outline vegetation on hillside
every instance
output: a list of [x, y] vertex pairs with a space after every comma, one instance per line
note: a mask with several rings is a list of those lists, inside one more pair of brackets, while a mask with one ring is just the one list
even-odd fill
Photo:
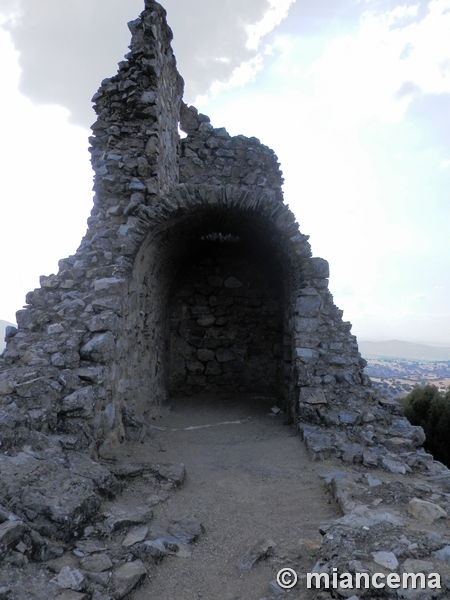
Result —
[[424, 445], [425, 449], [433, 455], [435, 459], [450, 467], [450, 446], [449, 442], [450, 432], [450, 388], [444, 393], [440, 392], [436, 386], [429, 384], [423, 387], [416, 387], [406, 396], [402, 402], [405, 408], [405, 414], [412, 425], [418, 425], [424, 428], [426, 436], [426, 440]]

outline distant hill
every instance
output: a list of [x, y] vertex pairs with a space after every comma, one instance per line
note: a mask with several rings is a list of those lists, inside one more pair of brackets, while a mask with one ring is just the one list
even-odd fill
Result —
[[6, 321], [0, 320], [0, 352], [4, 350], [5, 344], [4, 339], [5, 335], [5, 331], [6, 327], [12, 325], [14, 326], [14, 324]]
[[450, 347], [436, 347], [423, 344], [419, 344], [397, 340], [391, 340], [389, 341], [376, 342], [364, 341], [358, 341], [359, 349], [363, 357], [367, 359], [378, 358], [391, 358], [406, 359], [420, 361], [450, 361]]

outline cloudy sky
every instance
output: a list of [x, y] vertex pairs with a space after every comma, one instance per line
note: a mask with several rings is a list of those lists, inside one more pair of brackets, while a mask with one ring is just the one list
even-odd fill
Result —
[[[185, 99], [210, 116], [215, 127], [225, 126], [231, 134], [254, 135], [277, 152], [285, 178], [285, 199], [296, 214], [302, 232], [310, 235], [313, 254], [329, 259], [331, 269], [330, 290], [360, 339], [400, 339], [450, 344], [450, 30], [450, 0], [221, 0], [165, 0], [179, 68], [186, 82]], [[96, 119], [89, 102], [103, 78], [114, 75], [130, 41], [126, 22], [135, 18], [143, 8], [143, 0], [0, 0], [0, 53], [2, 84], [0, 99], [0, 319], [13, 321], [27, 291], [37, 287], [39, 275], [56, 272], [58, 259], [74, 253], [84, 233], [92, 201], [92, 175], [87, 148], [88, 126]]]

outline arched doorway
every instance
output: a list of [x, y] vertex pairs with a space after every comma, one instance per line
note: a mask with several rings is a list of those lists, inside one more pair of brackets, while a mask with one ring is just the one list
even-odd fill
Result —
[[292, 214], [286, 206], [265, 196], [247, 195], [245, 203], [240, 202], [241, 191], [220, 202], [205, 202], [205, 191], [193, 188], [184, 190], [186, 197], [178, 197], [144, 240], [136, 257], [129, 287], [125, 343], [123, 352], [127, 354], [127, 381], [132, 381], [133, 389], [123, 395], [125, 403], [143, 417], [147, 410], [170, 395], [189, 395], [203, 393], [226, 394], [232, 392], [270, 395], [280, 399], [286, 398], [296, 384], [292, 371], [292, 325], [298, 288], [303, 279], [302, 275], [309, 256], [298, 252], [298, 240], [291, 241], [298, 227]]
[[228, 215], [225, 221], [216, 214], [212, 214], [197, 226], [186, 253], [172, 282], [169, 305], [169, 319], [170, 341], [168, 382], [170, 394], [188, 394], [210, 392], [219, 394], [234, 391], [242, 393], [258, 393], [279, 396], [283, 394], [282, 372], [284, 316], [283, 272], [271, 247], [253, 222], [258, 218]]

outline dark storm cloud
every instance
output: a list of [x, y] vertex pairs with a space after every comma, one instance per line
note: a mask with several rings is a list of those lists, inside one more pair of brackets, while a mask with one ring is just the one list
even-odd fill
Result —
[[[130, 41], [130, 36], [126, 23], [135, 18], [143, 8], [143, 0], [79, 0], [72, 2], [57, 0], [0, 0], [0, 7], [4, 12], [17, 4], [21, 9], [20, 17], [9, 26], [16, 49], [20, 52], [20, 65], [22, 69], [20, 88], [34, 103], [58, 104], [70, 109], [72, 122], [86, 126], [93, 122], [94, 116], [89, 102], [103, 78], [114, 75]], [[269, 6], [268, 0], [222, 0], [218, 2], [207, 0], [167, 0], [162, 2], [168, 13], [169, 22], [175, 34], [174, 46], [180, 71], [186, 81], [186, 99], [192, 102], [197, 94], [206, 92], [214, 80], [227, 80], [235, 67], [255, 55], [245, 48], [247, 39], [246, 26], [261, 20]]]
[[[9, 25], [15, 47], [20, 52], [21, 90], [35, 103], [58, 104], [70, 109], [72, 122], [88, 127], [95, 118], [89, 101], [103, 78], [114, 75], [130, 41], [130, 36], [126, 23], [135, 18], [143, 8], [143, 0], [0, 0], [0, 10], [4, 13], [15, 7], [20, 7], [20, 17]], [[246, 28], [263, 17], [269, 6], [269, 0], [161, 0], [168, 13], [168, 21], [174, 32], [174, 47], [180, 72], [186, 81], [185, 99], [192, 103], [198, 94], [204, 94], [215, 80], [226, 81], [236, 67], [255, 56], [255, 52], [246, 48], [247, 37]], [[338, 34], [357, 25], [362, 14], [369, 9], [379, 13], [402, 5], [419, 6], [416, 20], [423, 18], [428, 10], [428, 0], [297, 0], [290, 8], [289, 17], [277, 28], [278, 32], [299, 35], [320, 35], [333, 30]], [[401, 20], [395, 26], [405, 26]]]
[[143, 0], [80, 0], [69, 2], [58, 0], [20, 0], [21, 17], [11, 26], [11, 34], [15, 47], [20, 53], [20, 64], [22, 71], [20, 90], [37, 104], [57, 104], [70, 109], [72, 121], [88, 127], [94, 120], [90, 99], [96, 91], [102, 79], [117, 72], [117, 64], [126, 52], [130, 36], [126, 23], [137, 16], [142, 9]]
[[192, 102], [198, 94], [205, 93], [215, 80], [226, 81], [237, 66], [255, 56], [255, 52], [246, 48], [247, 38], [246, 27], [261, 20], [269, 7], [269, 0], [164, 0], [163, 4], [168, 14], [168, 20], [174, 32], [174, 40], [173, 45], [180, 71], [185, 80], [185, 95]]

